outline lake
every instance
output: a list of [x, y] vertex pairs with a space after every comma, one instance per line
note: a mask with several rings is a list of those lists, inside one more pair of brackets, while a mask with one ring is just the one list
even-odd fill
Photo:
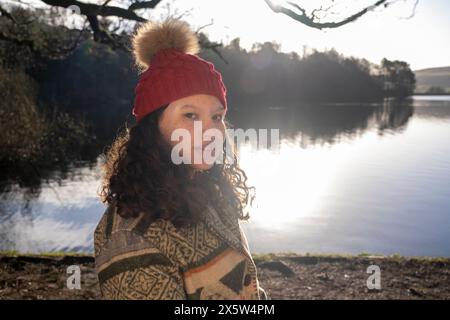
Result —
[[[240, 165], [247, 173], [250, 185], [256, 186], [256, 200], [250, 210], [251, 220], [243, 223], [253, 253], [279, 252], [314, 253], [358, 253], [395, 254], [414, 256], [450, 256], [450, 96], [415, 96], [401, 104], [351, 103], [292, 106], [272, 106], [268, 108], [249, 107], [244, 114], [230, 113], [230, 119], [236, 128], [279, 128], [281, 141], [279, 150], [253, 149], [247, 144], [240, 145]], [[33, 195], [17, 186], [11, 186], [11, 191], [0, 195], [0, 250], [15, 250], [21, 252], [66, 251], [77, 252], [93, 252], [93, 231], [105, 208], [95, 195], [100, 182], [100, 156], [96, 163], [83, 166], [74, 166], [64, 178], [42, 181], [41, 191]]]

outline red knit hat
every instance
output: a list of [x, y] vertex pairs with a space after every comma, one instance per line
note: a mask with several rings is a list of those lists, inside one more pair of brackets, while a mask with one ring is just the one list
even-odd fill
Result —
[[195, 54], [199, 51], [198, 37], [190, 28], [188, 24], [180, 20], [168, 19], [161, 23], [147, 22], [140, 27], [133, 38], [133, 52], [138, 66], [145, 71], [140, 75], [138, 83], [135, 89], [135, 98], [132, 113], [138, 122], [145, 116], [166, 104], [181, 98], [196, 94], [207, 94], [215, 96], [220, 100], [225, 109], [227, 109], [226, 90], [221, 74], [214, 67], [213, 63], [206, 61]]

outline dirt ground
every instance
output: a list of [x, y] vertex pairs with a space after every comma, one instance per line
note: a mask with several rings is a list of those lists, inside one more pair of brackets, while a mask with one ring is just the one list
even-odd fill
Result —
[[[450, 258], [417, 258], [370, 256], [361, 256], [281, 255], [255, 255], [261, 287], [265, 289], [271, 299], [450, 299]], [[99, 288], [94, 268], [94, 260], [92, 256], [13, 255], [0, 254], [0, 299], [101, 299]], [[81, 289], [67, 289], [67, 280], [69, 275], [66, 268], [71, 265], [79, 265], [81, 273]], [[367, 282], [368, 278], [376, 275], [366, 269], [372, 265], [378, 266], [380, 273], [380, 288], [368, 289]]]

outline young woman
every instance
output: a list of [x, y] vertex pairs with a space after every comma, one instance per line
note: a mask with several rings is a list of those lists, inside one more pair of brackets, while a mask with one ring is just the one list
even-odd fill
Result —
[[[196, 161], [195, 154], [204, 154], [211, 142], [204, 134], [208, 132], [220, 133], [225, 139], [221, 140], [222, 156], [227, 157], [225, 115], [227, 110], [226, 91], [221, 75], [212, 64], [196, 55], [199, 49], [198, 40], [186, 22], [169, 19], [158, 24], [149, 22], [141, 26], [133, 37], [133, 50], [137, 65], [144, 70], [136, 87], [133, 113], [138, 123], [120, 134], [107, 152], [103, 168], [104, 174], [100, 197], [108, 206], [94, 233], [96, 268], [103, 297], [107, 299], [269, 299], [259, 284], [256, 267], [249, 250], [248, 243], [239, 221], [249, 219], [243, 211], [251, 191], [246, 182], [246, 175], [237, 165], [235, 152], [232, 156], [234, 161]], [[174, 159], [174, 149], [181, 141], [173, 141], [174, 132], [188, 133], [192, 138], [179, 155], [189, 160], [179, 164]], [[196, 122], [201, 124], [201, 140], [196, 145]], [[215, 151], [211, 154], [217, 158], [220, 153]]]

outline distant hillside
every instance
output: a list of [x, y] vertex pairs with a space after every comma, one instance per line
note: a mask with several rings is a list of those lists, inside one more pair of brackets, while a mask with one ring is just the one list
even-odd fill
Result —
[[450, 67], [442, 67], [438, 68], [431, 68], [419, 70], [414, 71], [417, 81], [416, 93], [423, 93], [429, 91], [431, 87], [435, 87], [432, 90], [437, 92], [441, 90], [437, 88], [442, 88], [445, 92], [450, 93]]

